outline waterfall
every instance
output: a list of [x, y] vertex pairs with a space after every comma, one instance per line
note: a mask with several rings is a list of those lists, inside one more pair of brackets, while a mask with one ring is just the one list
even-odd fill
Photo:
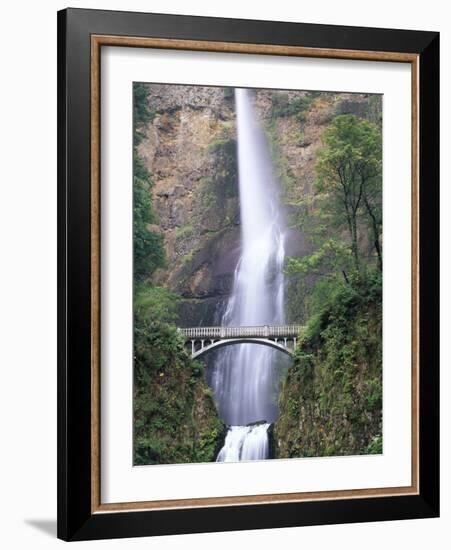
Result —
[[219, 453], [217, 459], [218, 462], [234, 462], [244, 460], [255, 460], [268, 458], [268, 443], [267, 430], [270, 424], [265, 423], [253, 426], [231, 426], [226, 436], [225, 442], [223, 447]]
[[[271, 325], [284, 323], [284, 286], [283, 265], [285, 256], [283, 215], [279, 205], [272, 167], [264, 134], [257, 124], [250, 91], [245, 89], [235, 89], [241, 231], [241, 256], [235, 272], [232, 291], [222, 318], [222, 326]], [[268, 457], [268, 426], [278, 417], [274, 394], [277, 382], [276, 363], [284, 362], [278, 352], [266, 346], [251, 344], [238, 344], [230, 346], [219, 352], [213, 368], [211, 381], [221, 417], [230, 427], [224, 446], [218, 456], [217, 461], [229, 461], [262, 459]]]

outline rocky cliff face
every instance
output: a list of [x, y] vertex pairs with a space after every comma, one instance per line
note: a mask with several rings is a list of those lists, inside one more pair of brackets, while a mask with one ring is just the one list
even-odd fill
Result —
[[145, 129], [145, 138], [139, 146], [139, 152], [151, 174], [155, 185], [153, 190], [155, 207], [159, 217], [159, 228], [164, 234], [167, 259], [167, 269], [156, 274], [157, 282], [166, 284], [183, 298], [182, 309], [182, 321], [187, 325], [209, 324], [214, 322], [216, 313], [230, 290], [233, 278], [233, 273], [239, 253], [239, 218], [237, 192], [237, 178], [233, 95], [225, 88], [159, 85], [150, 85], [148, 103], [155, 116]]
[[[167, 268], [156, 273], [156, 282], [165, 285], [182, 296], [182, 320], [185, 325], [213, 324], [219, 322], [222, 309], [231, 289], [235, 267], [239, 257], [239, 214], [235, 116], [233, 90], [229, 88], [149, 84], [148, 106], [155, 115], [143, 130], [145, 137], [137, 149], [152, 177], [155, 209], [159, 217], [158, 230], [163, 232], [167, 259]], [[315, 178], [315, 154], [322, 145], [321, 134], [334, 115], [371, 110], [371, 97], [361, 94], [344, 94], [258, 90], [255, 94], [255, 108], [267, 135], [274, 162], [275, 173], [281, 184], [282, 196], [292, 228], [288, 241], [288, 255], [302, 255], [309, 252], [309, 245], [296, 228], [307, 198], [312, 195], [312, 184]], [[377, 105], [374, 109], [374, 117], [378, 116]]]

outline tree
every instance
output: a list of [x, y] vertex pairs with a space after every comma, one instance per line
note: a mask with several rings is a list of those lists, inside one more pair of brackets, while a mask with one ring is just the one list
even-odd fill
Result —
[[155, 113], [149, 109], [147, 99], [149, 91], [149, 85], [144, 83], [133, 83], [133, 109], [134, 143], [135, 147], [144, 139], [143, 128], [147, 123], [153, 120]]
[[381, 173], [377, 176], [368, 181], [364, 188], [363, 195], [363, 200], [365, 209], [365, 213], [369, 223], [373, 238], [373, 243], [377, 256], [377, 264], [380, 271], [382, 271], [382, 249], [381, 242], [382, 220], [382, 202], [381, 198], [382, 194], [382, 186]]
[[359, 219], [362, 218], [373, 234], [373, 244], [377, 255], [379, 268], [382, 269], [382, 256], [380, 239], [382, 223], [381, 192], [382, 150], [381, 130], [377, 125], [352, 115], [342, 115], [336, 117], [323, 135], [325, 148], [319, 152], [316, 167], [318, 179], [316, 185], [318, 190], [329, 195], [337, 225], [344, 224], [348, 230], [355, 269], [360, 273], [361, 263], [359, 245]]

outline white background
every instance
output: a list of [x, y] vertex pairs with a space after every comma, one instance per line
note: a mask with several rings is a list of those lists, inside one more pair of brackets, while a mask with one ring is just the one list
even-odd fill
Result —
[[[7, 548], [51, 548], [64, 543], [55, 540], [56, 492], [56, 10], [67, 6], [62, 2], [50, 0], [44, 3], [25, 1], [4, 6], [2, 12], [2, 84], [0, 90], [0, 125], [2, 140], [0, 223], [2, 268], [0, 272], [1, 356], [0, 412], [2, 441], [0, 460], [1, 546]], [[403, 546], [415, 549], [448, 547], [451, 533], [450, 464], [451, 407], [447, 390], [450, 385], [450, 317], [451, 244], [450, 187], [450, 143], [449, 120], [451, 30], [445, 2], [437, 0], [394, 3], [390, 0], [367, 3], [356, 0], [309, 2], [294, 2], [290, 0], [218, 2], [195, 0], [114, 1], [80, 2], [73, 0], [71, 6], [265, 19], [435, 30], [442, 31], [442, 235], [442, 294], [442, 500], [442, 519], [227, 533], [88, 543], [82, 547], [143, 548], [151, 544], [154, 549], [202, 549], [256, 546], [263, 548], [286, 547], [366, 549]]]
[[[411, 189], [411, 68], [407, 64], [361, 61], [291, 58], [192, 52], [174, 52], [132, 48], [106, 48], [102, 55], [102, 167], [102, 298], [101, 434], [101, 501], [105, 503], [204, 497], [404, 486], [411, 484], [411, 287], [405, 283], [411, 276], [410, 253], [411, 222], [410, 213]], [[383, 345], [383, 455], [299, 459], [220, 464], [186, 464], [132, 468], [132, 322], [132, 186], [123, 183], [132, 181], [132, 81], [158, 81], [218, 85], [229, 83], [238, 86], [269, 87], [375, 93], [383, 93], [383, 151], [384, 167], [383, 188], [385, 245], [384, 250]]]

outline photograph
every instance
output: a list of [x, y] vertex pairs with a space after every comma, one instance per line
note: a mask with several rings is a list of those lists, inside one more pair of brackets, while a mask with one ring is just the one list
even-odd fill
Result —
[[67, 8], [58, 10], [57, 27], [58, 343], [57, 410], [57, 537], [73, 541], [259, 530], [278, 533], [282, 528], [377, 522], [440, 517], [440, 349], [439, 268], [440, 34], [433, 20], [399, 12], [400, 20], [368, 17], [332, 3], [329, 23], [323, 21], [324, 6], [315, 17], [302, 14], [257, 20], [250, 11], [231, 17], [209, 8], [188, 16], [184, 6], [176, 13]]
[[370, 455], [383, 454], [382, 313], [383, 258], [382, 167], [383, 94], [358, 93], [340, 91], [243, 88], [145, 82], [134, 82], [133, 91], [133, 151], [129, 151], [133, 164], [133, 445], [133, 466]]

